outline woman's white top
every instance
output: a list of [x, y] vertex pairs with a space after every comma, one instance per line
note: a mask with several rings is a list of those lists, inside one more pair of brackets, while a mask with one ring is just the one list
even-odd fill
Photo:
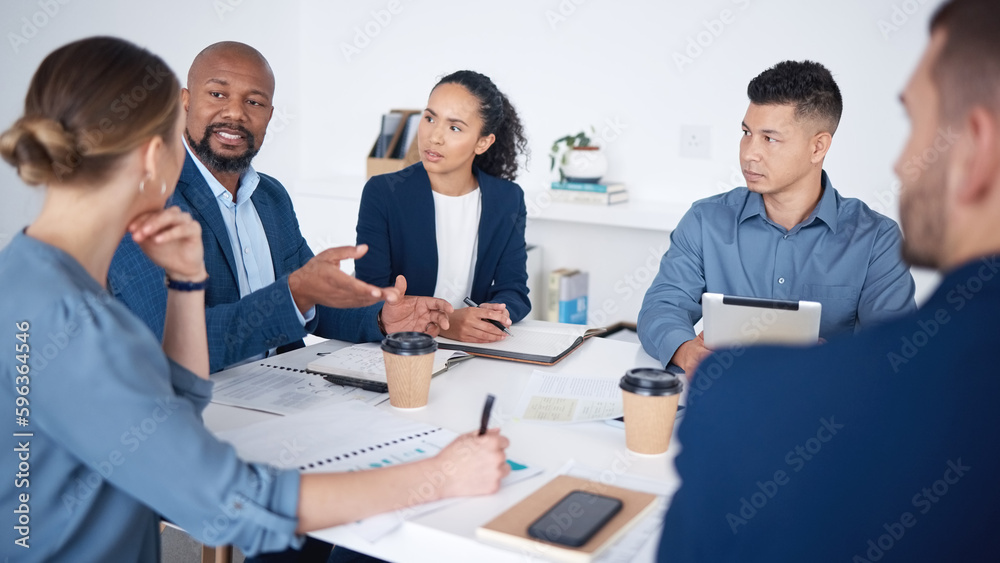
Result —
[[437, 280], [434, 293], [434, 297], [446, 300], [457, 309], [465, 306], [463, 299], [470, 295], [475, 269], [478, 244], [478, 234], [481, 212], [481, 192], [478, 187], [467, 194], [455, 197], [433, 192], [438, 260]]

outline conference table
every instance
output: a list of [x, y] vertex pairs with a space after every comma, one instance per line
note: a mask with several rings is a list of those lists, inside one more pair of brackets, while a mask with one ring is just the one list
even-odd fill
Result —
[[[575, 351], [552, 367], [477, 357], [458, 364], [433, 379], [427, 408], [405, 411], [390, 406], [387, 400], [377, 407], [402, 417], [462, 433], [477, 429], [487, 392], [497, 397], [490, 423], [510, 439], [507, 457], [545, 470], [541, 475], [503, 487], [494, 495], [467, 498], [405, 521], [401, 527], [371, 543], [342, 526], [314, 532], [311, 536], [389, 561], [404, 562], [473, 561], [480, 563], [534, 560], [531, 554], [497, 547], [477, 540], [474, 531], [554, 478], [569, 460], [601, 474], [601, 481], [610, 484], [631, 476], [661, 483], [668, 499], [680, 484], [672, 461], [679, 449], [675, 436], [666, 455], [644, 456], [627, 451], [623, 429], [599, 421], [556, 425], [517, 420], [512, 415], [519, 399], [534, 370], [567, 375], [618, 379], [629, 369], [636, 367], [661, 367], [656, 360], [645, 353], [638, 344], [603, 338], [589, 338]], [[277, 416], [270, 413], [212, 403], [204, 412], [205, 425], [214, 433], [234, 429]], [[278, 356], [284, 365], [305, 365], [320, 355], [345, 347], [347, 343], [329, 340]], [[657, 532], [645, 543], [634, 561], [654, 561], [659, 536]]]

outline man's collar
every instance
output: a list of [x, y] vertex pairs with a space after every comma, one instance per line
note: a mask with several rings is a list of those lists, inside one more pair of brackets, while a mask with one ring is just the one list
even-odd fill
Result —
[[831, 230], [835, 234], [838, 228], [838, 213], [836, 197], [837, 193], [824, 169], [821, 176], [821, 183], [823, 190], [821, 198], [813, 214], [818, 219], [824, 222]]
[[[823, 221], [835, 234], [838, 226], [838, 214], [836, 196], [837, 195], [824, 169], [821, 173], [822, 196], [811, 214], [800, 224], [804, 226], [811, 223], [814, 218]], [[739, 218], [739, 224], [750, 218], [759, 215], [763, 218], [767, 218], [765, 205], [761, 194], [754, 192], [749, 192], [742, 212]]]

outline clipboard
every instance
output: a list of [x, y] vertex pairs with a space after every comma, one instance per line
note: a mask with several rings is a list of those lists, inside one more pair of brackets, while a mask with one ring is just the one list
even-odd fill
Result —
[[508, 328], [513, 335], [498, 342], [488, 343], [466, 343], [442, 337], [436, 338], [440, 349], [461, 351], [476, 356], [550, 366], [557, 363], [581, 346], [586, 339], [606, 331], [607, 329], [563, 323], [530, 320], [517, 323]]

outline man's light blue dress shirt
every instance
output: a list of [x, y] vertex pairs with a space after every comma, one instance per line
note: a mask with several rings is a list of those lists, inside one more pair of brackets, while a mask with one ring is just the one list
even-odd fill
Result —
[[666, 365], [681, 344], [696, 337], [692, 326], [702, 317], [700, 299], [704, 292], [773, 299], [819, 301], [822, 305], [820, 336], [827, 339], [840, 333], [848, 333], [915, 310], [913, 278], [901, 258], [901, 232], [894, 221], [873, 211], [860, 200], [839, 196], [824, 170], [822, 176], [823, 194], [814, 211], [790, 231], [768, 219], [762, 196], [743, 187], [695, 202], [670, 236], [671, 243], [660, 264], [659, 271], [646, 294], [638, 318], [638, 334], [645, 350]]
[[[258, 185], [260, 178], [257, 172], [251, 166], [241, 175], [235, 201], [232, 195], [205, 166], [192, 151], [185, 140], [185, 147], [197, 168], [206, 181], [216, 199], [229, 236], [238, 275], [238, 282], [241, 298], [275, 282], [275, 277], [270, 248], [263, 225], [251, 198]], [[304, 315], [295, 306], [294, 308], [303, 326], [315, 316], [315, 306]], [[267, 354], [259, 354], [238, 363], [244, 363], [265, 357]]]

